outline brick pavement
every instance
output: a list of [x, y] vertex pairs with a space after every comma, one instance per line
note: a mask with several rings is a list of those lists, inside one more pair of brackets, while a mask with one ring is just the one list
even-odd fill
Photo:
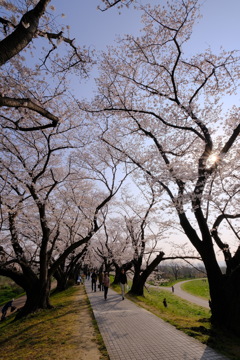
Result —
[[120, 295], [109, 288], [108, 300], [104, 300], [102, 291], [92, 292], [90, 286], [90, 281], [86, 281], [85, 284], [87, 293], [93, 309], [94, 314], [111, 360], [227, 360], [227, 358], [220, 355], [210, 348], [185, 334], [151, 313], [144, 309], [139, 307], [128, 299], [122, 300]]

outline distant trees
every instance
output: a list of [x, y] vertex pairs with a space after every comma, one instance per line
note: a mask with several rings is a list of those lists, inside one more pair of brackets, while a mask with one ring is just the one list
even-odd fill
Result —
[[175, 280], [178, 280], [179, 275], [181, 267], [180, 264], [172, 262], [169, 266], [169, 268], [173, 275]]
[[128, 234], [126, 229], [125, 222], [124, 218], [121, 213], [122, 203], [114, 199], [109, 206], [104, 220], [103, 225], [98, 233], [94, 237], [91, 245], [88, 252], [90, 251], [92, 255], [92, 267], [99, 267], [107, 271], [111, 271], [115, 270], [115, 278], [114, 282], [117, 282], [118, 276], [122, 267], [126, 268], [127, 266], [128, 271], [132, 266], [132, 256], [133, 252]]
[[154, 186], [149, 186], [149, 194], [145, 193], [146, 206], [142, 205], [136, 202], [131, 204], [127, 200], [127, 205], [134, 211], [132, 216], [125, 217], [126, 227], [131, 242], [131, 246], [133, 253], [132, 263], [133, 269], [133, 274], [132, 285], [130, 291], [133, 294], [142, 296], [144, 292], [144, 287], [147, 279], [152, 272], [159, 264], [162, 260], [165, 254], [159, 248], [163, 235], [166, 230], [164, 222], [160, 222], [157, 218], [156, 214], [154, 214], [157, 201], [155, 195]]
[[73, 284], [76, 283], [78, 275], [79, 275], [82, 269], [82, 266], [88, 245], [88, 244], [84, 243], [81, 247], [79, 247], [75, 250], [67, 257], [63, 260], [57, 268], [53, 275], [53, 276], [57, 282], [56, 291], [61, 291], [65, 290], [68, 286]]
[[[102, 60], [102, 71], [98, 80], [99, 92], [94, 104], [88, 107], [97, 118], [106, 124], [102, 139], [118, 153], [120, 157], [126, 159], [143, 172], [143, 182], [146, 177], [158, 187], [160, 192], [177, 215], [179, 223], [191, 243], [199, 253], [206, 269], [210, 287], [212, 318], [214, 322], [240, 332], [240, 280], [240, 251], [237, 221], [239, 217], [239, 161], [238, 150], [240, 129], [239, 116], [239, 109], [236, 105], [226, 111], [222, 104], [239, 86], [239, 58], [236, 51], [215, 55], [208, 48], [205, 53], [190, 57], [185, 53], [185, 46], [191, 35], [193, 25], [199, 16], [198, 0], [174, 1], [165, 10], [161, 6], [141, 8], [143, 15], [143, 33], [137, 37], [128, 35], [120, 40], [118, 48], [109, 48]], [[220, 232], [220, 228], [229, 228], [237, 241], [235, 249], [230, 250], [230, 245]], [[227, 272], [223, 273], [217, 259], [217, 251], [221, 252], [226, 262]]]
[[167, 281], [183, 279], [199, 278], [206, 277], [206, 273], [204, 267], [203, 267], [201, 262], [197, 262], [195, 258], [195, 261], [191, 263], [193, 264], [187, 264], [186, 261], [182, 260], [177, 260], [173, 261], [169, 261], [163, 262], [154, 270], [153, 277], [158, 283], [162, 281], [164, 282]]
[[109, 214], [101, 230], [96, 236], [94, 249], [98, 258], [101, 259], [106, 270], [115, 269], [115, 278], [114, 282], [118, 282], [118, 275], [123, 267], [126, 271], [130, 270], [132, 274], [132, 285], [130, 290], [132, 294], [143, 295], [143, 292], [146, 280], [163, 258], [164, 254], [160, 247], [165, 238], [170, 222], [161, 219], [161, 211], [159, 211], [160, 206], [156, 202], [154, 187], [150, 185], [142, 187], [143, 189], [139, 186], [135, 185], [135, 191], [139, 195], [131, 196], [127, 189], [121, 191], [121, 201], [116, 201], [108, 208], [112, 209], [113, 215]]

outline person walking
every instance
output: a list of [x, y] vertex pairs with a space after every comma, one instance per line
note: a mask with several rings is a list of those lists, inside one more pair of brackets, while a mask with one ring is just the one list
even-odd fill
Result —
[[97, 275], [95, 271], [96, 270], [94, 270], [91, 276], [92, 286], [92, 291], [96, 292], [96, 285], [97, 279]]
[[125, 292], [125, 286], [127, 283], [127, 277], [124, 269], [122, 269], [120, 275], [119, 274], [119, 279], [121, 290], [122, 300], [124, 300]]
[[9, 301], [3, 306], [3, 307], [1, 311], [2, 311], [1, 321], [2, 319], [2, 321], [5, 320], [7, 313], [8, 309], [11, 308], [11, 312], [15, 310], [17, 308], [13, 306], [13, 303], [14, 299], [13, 299]]
[[104, 299], [107, 300], [107, 297], [108, 291], [110, 284], [110, 280], [107, 272], [105, 272], [103, 278], [104, 294]]
[[90, 280], [90, 271], [87, 271], [87, 280]]
[[100, 270], [98, 278], [99, 280], [99, 285], [98, 286], [100, 291], [104, 290], [103, 279], [104, 276], [102, 272]]
[[78, 275], [77, 281], [77, 285], [79, 285], [83, 282], [82, 281], [81, 275]]

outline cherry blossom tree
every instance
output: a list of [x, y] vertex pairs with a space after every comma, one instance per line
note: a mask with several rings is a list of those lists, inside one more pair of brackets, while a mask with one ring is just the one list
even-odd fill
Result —
[[[69, 94], [68, 82], [69, 76], [73, 74], [81, 79], [87, 77], [93, 61], [92, 54], [84, 45], [79, 46], [69, 34], [69, 29], [56, 22], [55, 10], [50, 0], [3, 1], [0, 22], [0, 81], [1, 85], [0, 102], [0, 130], [2, 159], [0, 163], [1, 169], [0, 185], [1, 203], [0, 274], [10, 277], [26, 290], [27, 301], [21, 315], [31, 312], [38, 308], [50, 307], [49, 298], [50, 277], [54, 274], [64, 274], [65, 280], [70, 276], [72, 265], [76, 261], [84, 246], [99, 228], [103, 209], [115, 194], [121, 184], [121, 179], [116, 177], [118, 164], [102, 162], [94, 151], [90, 152], [96, 157], [92, 163], [88, 163], [91, 159], [85, 146], [93, 142], [94, 131], [87, 134], [83, 130], [87, 125]], [[74, 215], [69, 207], [71, 202], [76, 211]], [[85, 155], [81, 152], [84, 147]], [[71, 193], [72, 199], [68, 197]]]
[[[99, 121], [105, 122], [103, 140], [135, 166], [158, 187], [159, 191], [175, 210], [184, 233], [200, 255], [205, 266], [209, 282], [211, 301], [212, 321], [234, 330], [240, 333], [240, 265], [240, 251], [237, 222], [239, 217], [239, 159], [238, 152], [240, 127], [239, 118], [239, 109], [236, 105], [227, 109], [229, 97], [233, 96], [239, 85], [239, 57], [236, 51], [213, 54], [211, 49], [191, 57], [186, 54], [187, 43], [191, 35], [193, 26], [199, 15], [198, 0], [172, 1], [165, 7], [160, 6], [140, 8], [143, 13], [143, 30], [140, 36], [136, 37], [128, 35], [119, 40], [118, 48], [111, 47], [102, 57], [101, 74], [98, 80], [99, 93], [94, 103], [88, 106]], [[235, 247], [230, 250], [230, 245], [224, 237], [224, 225], [229, 228], [237, 241]], [[223, 273], [218, 258], [219, 251], [226, 263], [227, 273]]]
[[133, 171], [135, 182], [134, 192], [127, 186], [120, 191], [120, 200], [113, 201], [108, 207], [108, 213], [104, 221], [103, 228], [93, 237], [91, 252], [95, 252], [95, 257], [101, 265], [107, 271], [115, 269], [114, 283], [118, 284], [120, 272], [122, 268], [131, 272], [132, 285], [130, 291], [134, 295], [143, 295], [146, 280], [162, 261], [169, 260], [176, 261], [180, 259], [185, 261], [196, 260], [202, 260], [194, 252], [182, 245], [168, 247], [168, 253], [166, 257], [163, 247], [170, 236], [174, 222], [166, 218], [165, 211], [164, 201], [160, 201], [160, 194], [156, 195], [156, 191], [155, 186], [148, 181], [137, 183], [135, 178], [139, 178]]
[[53, 275], [54, 277], [57, 281], [56, 292], [62, 291], [66, 289], [74, 283], [76, 283], [76, 281], [82, 267], [82, 263], [84, 262], [84, 257], [86, 253], [88, 245], [84, 244], [83, 246], [75, 250], [67, 257], [61, 263], [56, 270]]
[[13, 5], [12, 1], [4, 1], [2, 5], [3, 11], [0, 21], [0, 32], [1, 36], [0, 45], [1, 84], [0, 103], [0, 125], [5, 128], [23, 131], [34, 131], [54, 127], [61, 121], [57, 109], [53, 109], [53, 100], [66, 91], [66, 77], [73, 72], [81, 79], [87, 76], [92, 62], [92, 55], [87, 48], [78, 46], [75, 40], [63, 35], [69, 31], [54, 21], [54, 7], [50, 5], [51, 0], [41, 0], [39, 1], [16, 1]]
[[119, 9], [123, 7], [123, 6], [127, 6], [127, 7], [135, 0], [106, 0], [102, 0], [104, 7], [99, 6], [99, 8], [101, 11], [105, 11], [112, 7], [117, 6]]
[[[84, 119], [79, 123], [79, 113], [74, 117], [77, 108], [72, 104], [65, 107], [61, 104], [61, 116], [65, 120], [54, 129], [42, 130], [35, 132], [13, 132], [8, 129], [2, 129], [0, 142], [2, 155], [0, 164], [1, 168], [0, 182], [1, 190], [1, 226], [0, 243], [1, 247], [0, 274], [11, 278], [25, 290], [27, 295], [26, 303], [22, 310], [18, 313], [18, 317], [31, 313], [40, 308], [50, 308], [49, 295], [51, 278], [60, 268], [63, 263], [69, 265], [76, 249], [80, 251], [83, 246], [88, 243], [101, 226], [105, 206], [113, 197], [120, 187], [126, 175], [121, 167], [121, 175], [118, 176], [119, 161], [114, 161], [103, 148], [99, 149], [96, 140], [90, 141], [89, 136], [89, 130]], [[100, 159], [100, 155], [104, 158], [105, 162]], [[91, 130], [91, 136], [95, 137]]]
[[[132, 249], [130, 241], [128, 234], [126, 230], [125, 221], [123, 217], [119, 216], [112, 216], [108, 213], [104, 221], [102, 229], [95, 235], [94, 240], [94, 250], [105, 271], [110, 271], [115, 270], [115, 274], [113, 283], [117, 284], [120, 272], [123, 267], [127, 271], [132, 268]], [[113, 201], [111, 207], [114, 209], [122, 205], [119, 202]]]
[[106, 269], [115, 269], [115, 274], [114, 283], [118, 283], [119, 275], [123, 267], [125, 271], [131, 270], [133, 282], [130, 292], [137, 295], [142, 295], [147, 278], [160, 262], [163, 258], [164, 254], [160, 247], [169, 227], [169, 222], [161, 218], [161, 213], [159, 210], [160, 204], [157, 204], [153, 188], [150, 185], [141, 187], [136, 184], [135, 193], [138, 188], [138, 195], [131, 194], [128, 187], [121, 191], [121, 200], [116, 200], [112, 202], [110, 206], [114, 215], [108, 214], [101, 231], [96, 234], [95, 249], [97, 255], [103, 262]]
[[[60, 95], [66, 88], [65, 82], [68, 75], [72, 73], [80, 79], [87, 77], [93, 62], [93, 52], [83, 45], [79, 46], [74, 38], [69, 37], [69, 26], [64, 26], [60, 23], [56, 23], [55, 9], [50, 0], [18, 0], [13, 3], [12, 1], [5, 1], [1, 3], [2, 11], [0, 19], [0, 76], [1, 80], [0, 105], [0, 125], [14, 130], [27, 131], [34, 131], [51, 127], [56, 127], [61, 119], [58, 113], [51, 108], [51, 99]], [[104, 10], [121, 3], [126, 3], [121, 1], [110, 2], [106, 1]], [[44, 102], [38, 91], [40, 87], [44, 94]], [[48, 79], [48, 86], [42, 84], [42, 79]], [[33, 82], [34, 86], [28, 84], [29, 79]]]
[[129, 217], [125, 217], [126, 227], [130, 238], [133, 251], [132, 266], [133, 264], [133, 274], [132, 285], [130, 290], [131, 294], [143, 296], [144, 292], [144, 287], [147, 279], [153, 271], [160, 263], [162, 261], [165, 254], [160, 248], [161, 242], [164, 238], [164, 233], [167, 228], [163, 225], [164, 221], [159, 221], [154, 211], [157, 203], [155, 195], [154, 187], [150, 185], [150, 193], [147, 197], [147, 192], [144, 194], [146, 199], [146, 205], [137, 205], [136, 200], [134, 203], [134, 207], [131, 205], [134, 215]]

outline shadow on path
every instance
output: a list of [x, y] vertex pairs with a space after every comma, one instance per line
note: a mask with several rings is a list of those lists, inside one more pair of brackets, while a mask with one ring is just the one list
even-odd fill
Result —
[[109, 288], [108, 300], [103, 300], [103, 291], [92, 292], [90, 288], [90, 281], [86, 281], [85, 286], [94, 314], [111, 360], [123, 360], [127, 359], [132, 360], [227, 360], [227, 358], [217, 353], [209, 347], [190, 337], [151, 313], [135, 304], [128, 299], [122, 300], [120, 295]]

